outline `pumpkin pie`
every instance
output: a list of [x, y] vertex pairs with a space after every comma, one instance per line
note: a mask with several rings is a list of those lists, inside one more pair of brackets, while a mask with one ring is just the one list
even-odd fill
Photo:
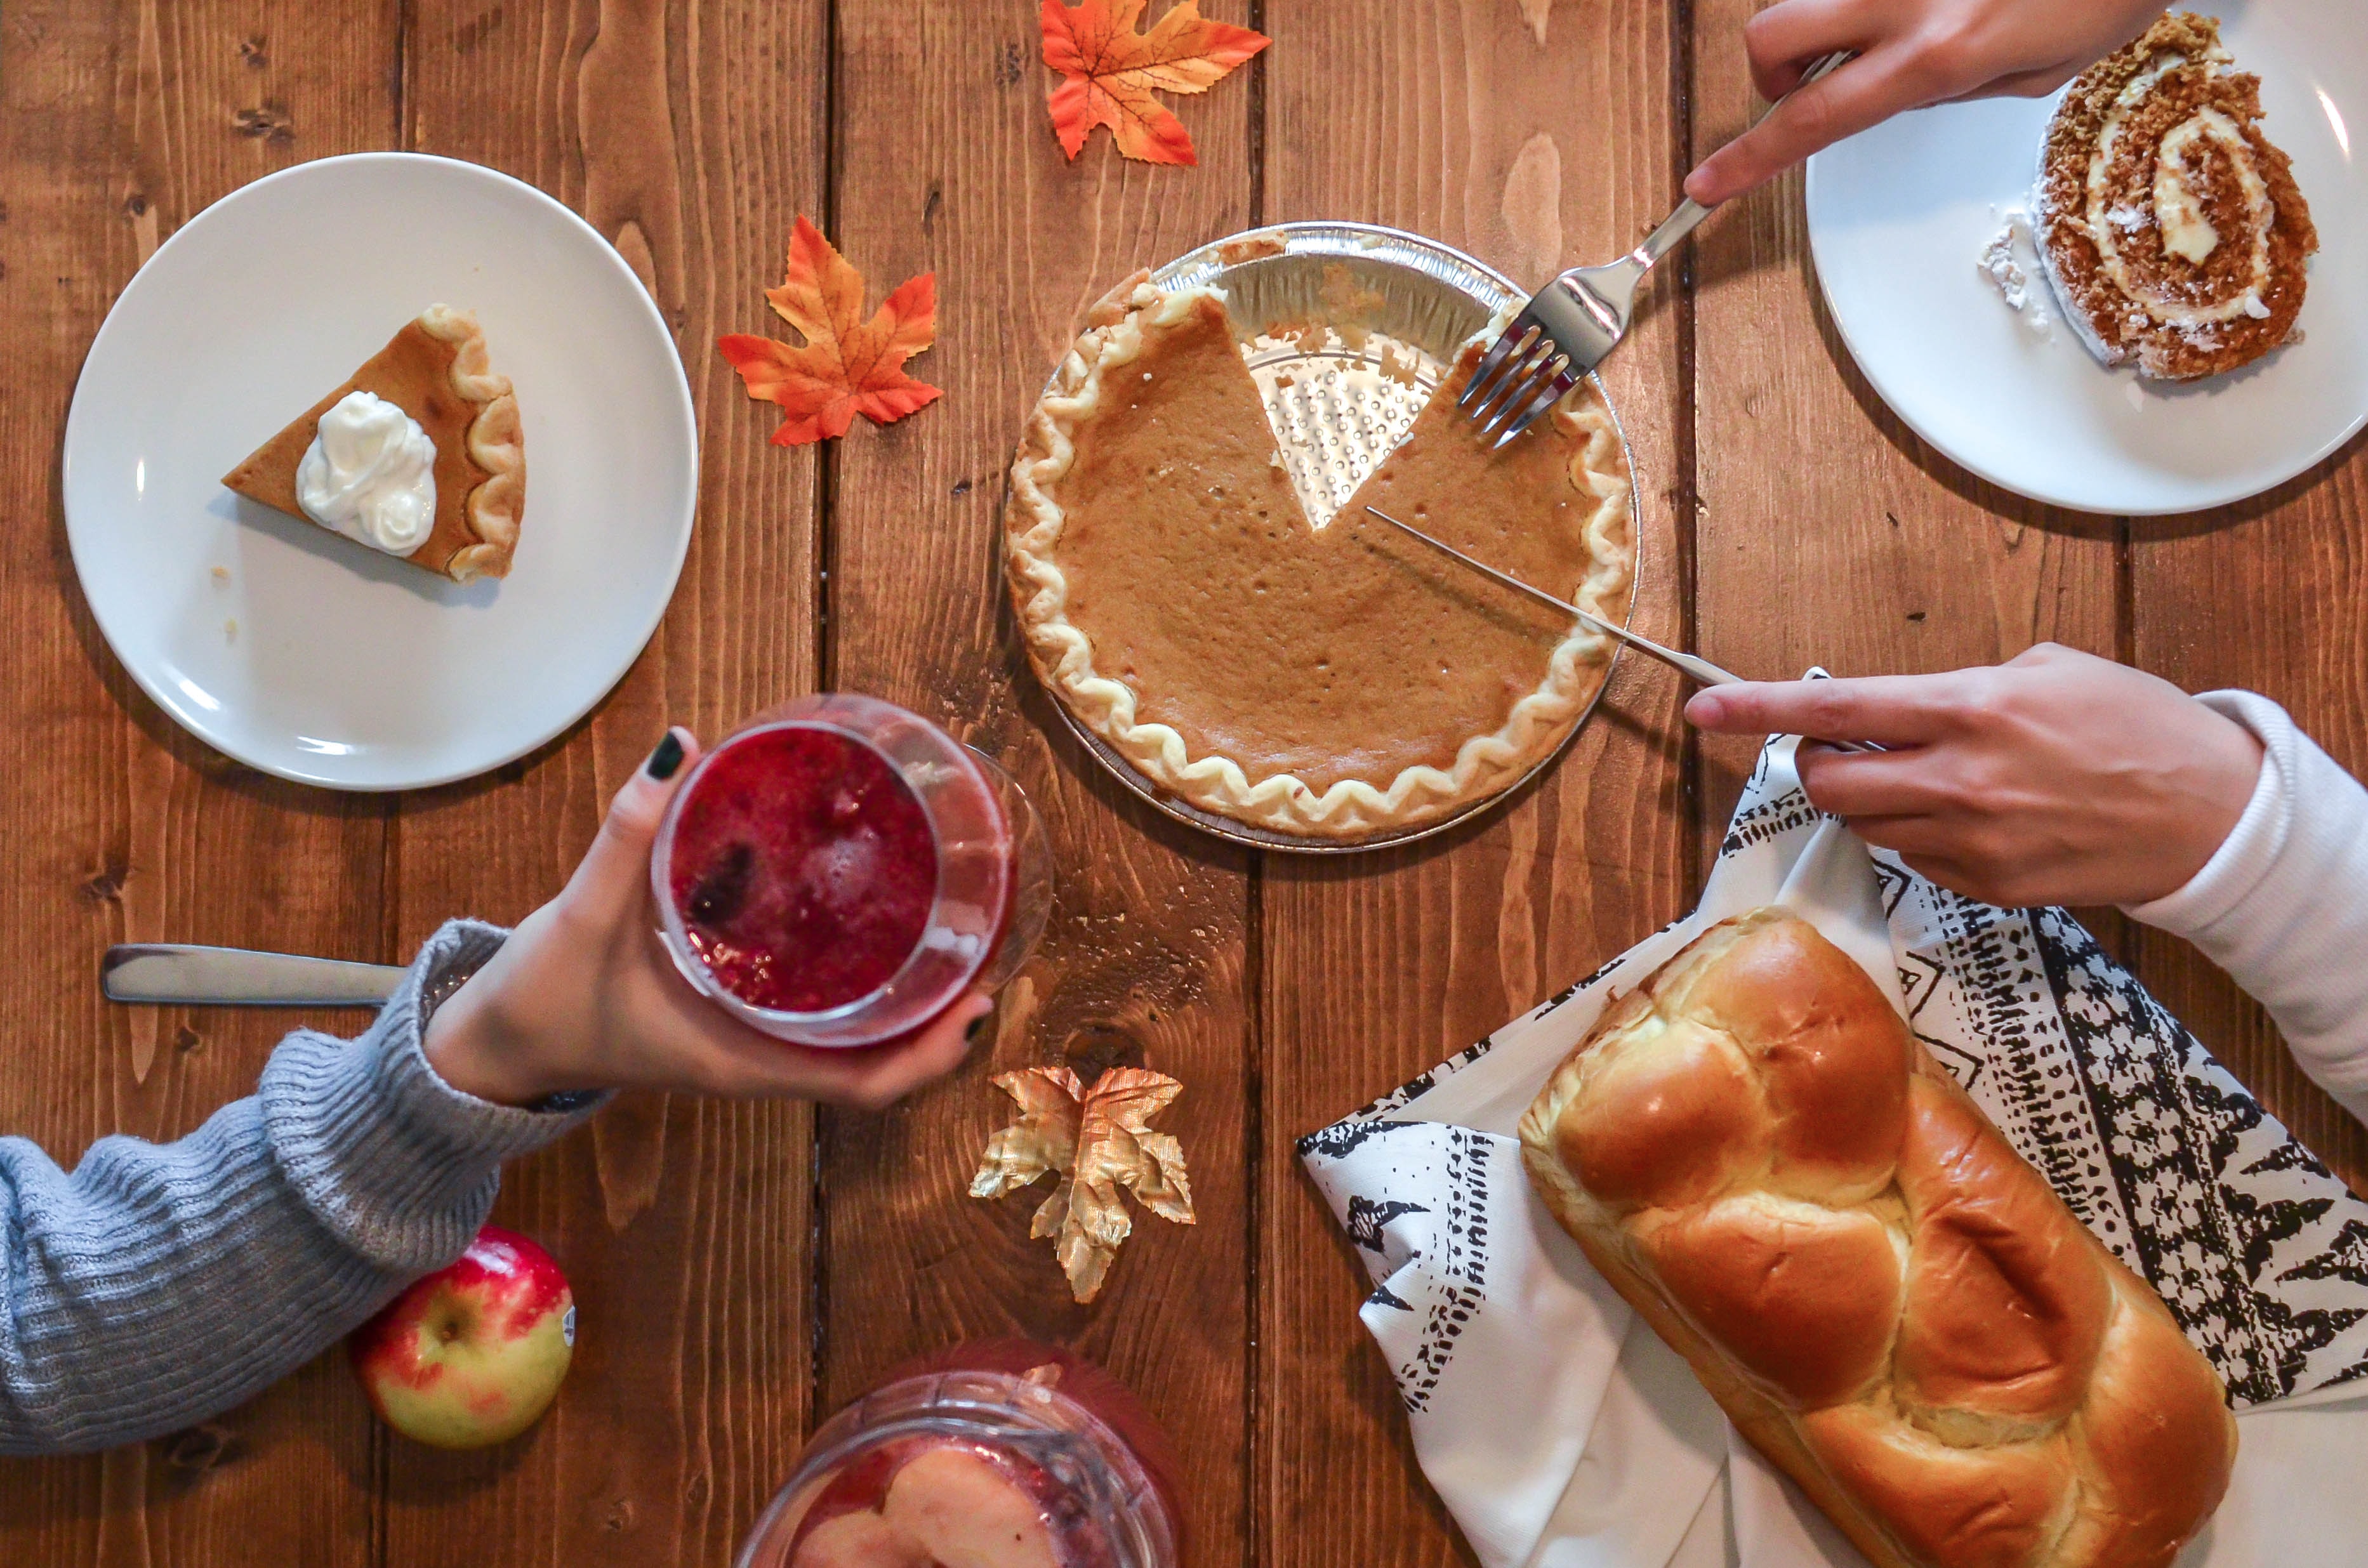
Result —
[[433, 516], [419, 544], [395, 557], [463, 584], [478, 577], [503, 577], [510, 568], [521, 522], [525, 484], [522, 426], [510, 381], [493, 370], [484, 336], [472, 312], [433, 304], [405, 325], [348, 380], [262, 445], [222, 480], [225, 486], [254, 500], [343, 533], [332, 521], [308, 511], [300, 496], [300, 473], [322, 432], [322, 419], [356, 393], [366, 393], [401, 411], [432, 446]]
[[1220, 291], [1159, 289], [1140, 273], [1103, 300], [1032, 416], [1014, 464], [1006, 529], [1008, 575], [1032, 665], [1058, 700], [1154, 784], [1191, 805], [1258, 826], [1309, 838], [1353, 841], [1449, 815], [1504, 790], [1559, 747], [1600, 687], [1612, 653], [1608, 639], [1441, 556], [1365, 513], [1369, 504], [1606, 619], [1624, 619], [1634, 559], [1631, 485], [1621, 436], [1599, 393], [1586, 382], [1529, 434], [1495, 451], [1454, 403], [1481, 351], [1470, 344], [1406, 437], [1326, 527], [1312, 527], [1288, 476], [1260, 390], [1245, 364]]

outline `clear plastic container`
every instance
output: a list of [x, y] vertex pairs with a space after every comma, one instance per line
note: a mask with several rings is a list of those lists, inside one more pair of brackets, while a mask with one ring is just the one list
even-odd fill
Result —
[[832, 693], [797, 699], [755, 717], [700, 757], [670, 801], [652, 849], [651, 876], [668, 952], [691, 985], [755, 1028], [805, 1046], [860, 1047], [901, 1039], [927, 1026], [972, 989], [994, 990], [1019, 970], [1041, 936], [1052, 906], [1052, 873], [1042, 828], [1024, 792], [999, 767], [924, 719], [875, 698]]
[[1124, 1385], [1068, 1352], [1008, 1339], [967, 1345], [919, 1370], [895, 1376], [825, 1423], [741, 1550], [737, 1568], [1172, 1568], [1179, 1559], [1173, 1463], [1163, 1437]]

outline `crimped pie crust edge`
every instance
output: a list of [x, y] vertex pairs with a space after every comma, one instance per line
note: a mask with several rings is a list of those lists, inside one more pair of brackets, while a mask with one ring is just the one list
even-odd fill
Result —
[[[1554, 650], [1542, 685], [1517, 700], [1499, 730], [1465, 740], [1450, 769], [1418, 765], [1403, 769], [1385, 790], [1361, 779], [1342, 779], [1320, 794], [1288, 772], [1252, 780], [1233, 757], [1190, 756], [1180, 734], [1166, 724], [1137, 722], [1133, 690], [1094, 669], [1090, 639], [1066, 618], [1067, 583], [1055, 556], [1064, 517], [1055, 493], [1075, 460], [1075, 434], [1098, 410], [1102, 375], [1140, 357], [1148, 333], [1183, 323], [1198, 298], [1224, 299], [1220, 289], [1163, 290], [1137, 273], [1099, 303], [1030, 417], [1014, 463], [1005, 523], [1008, 569], [1020, 628], [1038, 675], [1064, 705], [1153, 782], [1196, 807], [1269, 829], [1302, 836], [1347, 839], [1413, 825], [1494, 795], [1552, 753], [1600, 688], [1612, 651], [1609, 638], [1577, 627]], [[1572, 479], [1597, 505], [1584, 529], [1590, 560], [1576, 602], [1591, 613], [1622, 623], [1634, 567], [1633, 505], [1623, 444], [1607, 409], [1584, 385], [1551, 415], [1557, 432], [1573, 443]]]
[[461, 516], [477, 541], [457, 551], [443, 571], [462, 584], [481, 576], [504, 577], [509, 571], [519, 533], [525, 485], [522, 425], [509, 379], [495, 372], [478, 321], [471, 312], [434, 303], [416, 318], [423, 331], [455, 349], [448, 378], [456, 394], [479, 407], [465, 434], [470, 458], [487, 476], [467, 495]]

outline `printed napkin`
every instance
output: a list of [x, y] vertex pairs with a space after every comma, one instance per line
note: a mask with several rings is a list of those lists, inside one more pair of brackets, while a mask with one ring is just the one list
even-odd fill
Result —
[[2240, 1415], [2240, 1455], [2229, 1498], [2181, 1563], [2223, 1565], [2332, 1561], [2367, 1534], [2368, 1210], [2062, 909], [2003, 910], [1967, 901], [1918, 877], [1810, 807], [1793, 767], [1794, 740], [1779, 737], [1762, 750], [1697, 912], [1390, 1096], [1300, 1142], [1303, 1161], [1365, 1262], [1375, 1287], [1360, 1314], [1394, 1369], [1421, 1465], [1486, 1568], [1663, 1568], [1739, 1561], [1747, 1568], [1858, 1568], [1863, 1561], [1785, 1480], [1740, 1440], [1687, 1369], [1603, 1282], [1531, 1191], [1513, 1133], [1523, 1108], [1612, 997], [1632, 988], [1708, 924], [1759, 904], [1781, 903], [1811, 921], [1870, 972], [1930, 1050], [2098, 1236], [2154, 1287], [2227, 1383]]

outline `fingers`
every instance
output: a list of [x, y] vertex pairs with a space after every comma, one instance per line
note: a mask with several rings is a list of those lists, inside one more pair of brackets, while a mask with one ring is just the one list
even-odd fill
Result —
[[916, 1036], [883, 1045], [858, 1050], [807, 1049], [791, 1045], [731, 1025], [735, 1037], [729, 1049], [742, 1073], [723, 1091], [747, 1096], [790, 1096], [808, 1098], [869, 1111], [882, 1110], [919, 1087], [951, 1072], [969, 1051], [973, 1027], [993, 1011], [993, 1000], [985, 993], [973, 992]]
[[569, 883], [568, 895], [612, 911], [636, 908], [648, 881], [651, 847], [666, 806], [700, 754], [697, 741], [686, 728], [673, 727], [614, 797], [598, 835]]
[[1687, 704], [1684, 716], [1698, 727], [1718, 733], [1798, 734], [1824, 740], [1866, 742], [1887, 746], [1922, 745], [1943, 737], [1973, 698], [1959, 674], [1745, 683], [1701, 689]]
[[993, 1012], [993, 999], [983, 993], [973, 993], [915, 1039], [863, 1053], [880, 1059], [862, 1064], [854, 1093], [845, 1102], [868, 1110], [882, 1109], [916, 1089], [949, 1074], [962, 1062], [971, 1048], [973, 1030]]
[[1801, 89], [1770, 110], [1757, 125], [1720, 149], [1688, 176], [1686, 193], [1705, 205], [1714, 205], [1747, 191], [1818, 151], [1905, 110], [1930, 103], [1964, 88], [1940, 77], [1919, 51], [1907, 45], [1884, 45]]
[[1772, 103], [1796, 85], [1808, 62], [1841, 49], [1863, 50], [1874, 44], [1880, 35], [1862, 0], [1782, 0], [1750, 17], [1744, 28], [1746, 49], [1754, 85], [1763, 98]]
[[1811, 801], [1818, 810], [1857, 823], [1860, 819], [1925, 815], [1952, 810], [1966, 803], [1953, 783], [1953, 774], [1925, 751], [1914, 749], [1879, 753], [1842, 752], [1814, 743], [1804, 743], [1795, 758], [1799, 777]]
[[2037, 97], [2048, 96], [2077, 75], [2081, 68], [2078, 62], [2068, 61], [2062, 63], [2009, 73], [1959, 94], [1953, 101], [1968, 101], [1986, 98], [2012, 97]]

